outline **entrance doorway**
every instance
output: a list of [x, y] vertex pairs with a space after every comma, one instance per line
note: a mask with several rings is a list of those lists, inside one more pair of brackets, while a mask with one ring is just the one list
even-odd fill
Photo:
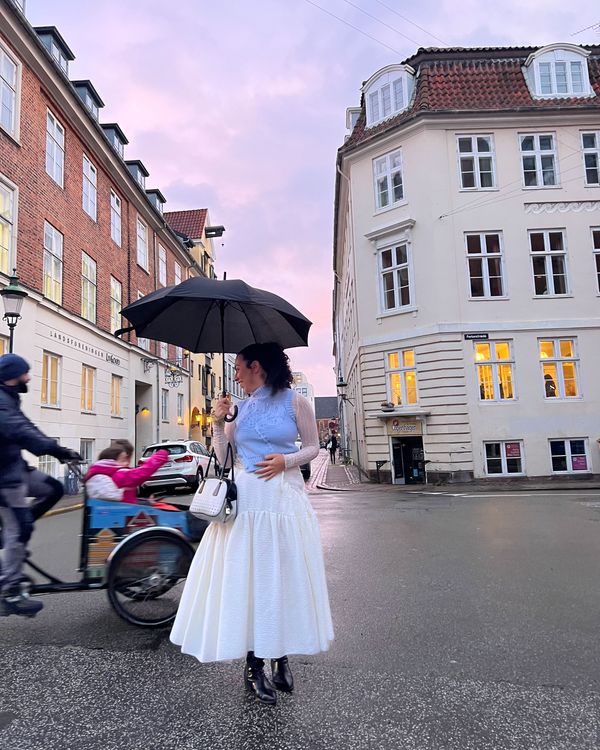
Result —
[[394, 484], [404, 484], [425, 483], [425, 478], [423, 440], [421, 436], [416, 437], [392, 437], [393, 481]]

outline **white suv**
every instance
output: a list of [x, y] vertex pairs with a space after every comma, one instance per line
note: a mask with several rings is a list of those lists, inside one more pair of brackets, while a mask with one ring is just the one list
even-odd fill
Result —
[[194, 491], [204, 476], [209, 461], [210, 453], [200, 442], [191, 440], [182, 440], [180, 441], [168, 441], [147, 446], [143, 452], [142, 457], [138, 463], [141, 464], [148, 458], [159, 450], [166, 450], [169, 454], [169, 459], [141, 488], [147, 493], [159, 488], [169, 488], [184, 487]]

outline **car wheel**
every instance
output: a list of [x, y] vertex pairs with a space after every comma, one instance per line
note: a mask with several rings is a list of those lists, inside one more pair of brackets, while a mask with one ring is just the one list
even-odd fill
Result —
[[191, 486], [191, 490], [195, 493], [198, 488], [200, 483], [203, 480], [204, 476], [203, 467], [199, 466], [196, 476], [196, 477], [190, 486]]

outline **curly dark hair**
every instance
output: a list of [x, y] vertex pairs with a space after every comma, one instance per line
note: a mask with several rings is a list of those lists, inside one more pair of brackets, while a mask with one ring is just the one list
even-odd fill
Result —
[[239, 356], [243, 357], [248, 367], [257, 360], [266, 374], [265, 385], [269, 386], [273, 394], [280, 390], [290, 388], [293, 381], [293, 376], [289, 364], [289, 358], [280, 345], [271, 341], [270, 343], [260, 343], [252, 344], [246, 347], [239, 352]]

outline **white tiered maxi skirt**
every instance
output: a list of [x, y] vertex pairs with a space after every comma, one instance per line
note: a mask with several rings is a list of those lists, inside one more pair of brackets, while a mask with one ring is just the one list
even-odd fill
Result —
[[170, 638], [185, 653], [194, 655], [201, 663], [241, 658], [251, 650], [259, 657], [267, 659], [295, 653], [311, 654], [327, 650], [333, 638], [333, 632], [318, 521], [307, 497], [299, 468], [290, 469], [267, 481], [236, 467], [236, 483], [238, 490], [238, 514], [232, 524], [211, 523], [205, 533], [192, 562]]

